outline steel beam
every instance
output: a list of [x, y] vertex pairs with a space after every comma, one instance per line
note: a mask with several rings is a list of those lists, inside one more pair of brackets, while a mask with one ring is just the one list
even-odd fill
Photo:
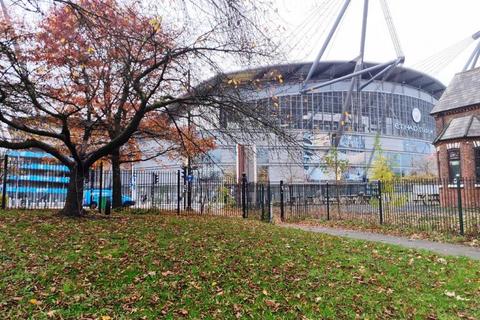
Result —
[[365, 53], [366, 32], [367, 28], [368, 16], [369, 0], [364, 0], [363, 16], [362, 25], [361, 38], [360, 47], [360, 51], [359, 55], [360, 59], [357, 62], [363, 70], [364, 55]]
[[473, 70], [476, 66], [480, 55], [480, 50], [477, 50], [475, 57], [472, 63], [471, 67]]
[[327, 37], [322, 47], [314, 61], [305, 80], [304, 81], [302, 87], [302, 91], [306, 84], [311, 78], [313, 74], [317, 68], [320, 60], [325, 52], [342, 19], [351, 1], [352, 0], [346, 0], [344, 4]]
[[[395, 63], [391, 65], [386, 67], [386, 68], [379, 72], [359, 88], [359, 91], [361, 91], [369, 85], [374, 81], [386, 74], [388, 74], [395, 69], [396, 66], [401, 63]], [[387, 76], [384, 78], [385, 79]]]
[[337, 78], [311, 87], [300, 91], [302, 92], [300, 93], [305, 93], [305, 92], [321, 88], [341, 81], [352, 78], [353, 77], [362, 75], [366, 73], [387, 67], [392, 65], [395, 64], [401, 63], [402, 59], [399, 58], [385, 63], [374, 66], [358, 71], [352, 73], [348, 75]]
[[480, 42], [479, 42], [469, 58], [467, 62], [462, 71], [462, 72], [467, 71], [470, 67], [477, 54], [478, 51], [480, 51]]

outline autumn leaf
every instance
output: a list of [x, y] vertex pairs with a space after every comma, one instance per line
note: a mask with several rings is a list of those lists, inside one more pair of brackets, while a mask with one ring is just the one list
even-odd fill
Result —
[[50, 318], [54, 317], [56, 312], [55, 310], [51, 310], [47, 312], [47, 316]]
[[179, 313], [184, 316], [187, 316], [188, 315], [188, 311], [187, 310], [182, 308], [182, 309], [179, 310]]
[[269, 307], [275, 311], [279, 309], [280, 304], [278, 303], [274, 300], [265, 300], [265, 304]]

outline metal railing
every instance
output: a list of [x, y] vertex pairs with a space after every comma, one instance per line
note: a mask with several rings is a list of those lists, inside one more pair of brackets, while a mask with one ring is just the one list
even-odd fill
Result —
[[[122, 207], [132, 210], [164, 210], [178, 213], [187, 212], [193, 214], [231, 216], [260, 219], [271, 222], [276, 215], [283, 222], [307, 220], [353, 221], [370, 224], [391, 226], [395, 228], [461, 234], [480, 234], [480, 185], [473, 179], [408, 181], [402, 180], [387, 182], [328, 182], [299, 184], [295, 183], [251, 183], [244, 176], [238, 183], [236, 179], [209, 175], [184, 176], [181, 171], [149, 170], [120, 170]], [[44, 163], [36, 159], [9, 158], [0, 155], [0, 186], [1, 208], [38, 209], [59, 209], [63, 207], [66, 198], [69, 179], [69, 168], [54, 162]], [[89, 171], [85, 178], [83, 197], [83, 205], [92, 209], [104, 211], [112, 205], [113, 173], [100, 167]]]

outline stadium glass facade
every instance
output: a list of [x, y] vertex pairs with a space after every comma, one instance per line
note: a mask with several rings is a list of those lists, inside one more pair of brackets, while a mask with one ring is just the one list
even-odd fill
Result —
[[[287, 130], [297, 137], [303, 148], [297, 152], [289, 152], [258, 141], [250, 145], [248, 154], [240, 155], [238, 148], [227, 143], [220, 144], [219, 148], [211, 153], [211, 157], [223, 168], [238, 173], [244, 170], [253, 180], [266, 175], [272, 181], [316, 181], [333, 179], [325, 168], [323, 158], [331, 148], [333, 135], [337, 134], [342, 112], [350, 84], [349, 80], [335, 83], [300, 95], [302, 79], [308, 71], [310, 64], [295, 64], [246, 71], [240, 76], [245, 77], [245, 72], [258, 79], [267, 74], [281, 74], [285, 80], [281, 83], [264, 80], [264, 87], [251, 98], [260, 110], [269, 110], [279, 126]], [[436, 134], [434, 120], [429, 113], [445, 88], [440, 82], [428, 76], [407, 68], [397, 68], [387, 79], [370, 83], [362, 91], [353, 93], [351, 110], [346, 119], [345, 130], [341, 136], [338, 148], [341, 158], [348, 159], [351, 168], [345, 174], [345, 178], [351, 180], [362, 180], [368, 178], [373, 158], [372, 153], [375, 137], [378, 133], [384, 154], [390, 159], [394, 170], [399, 175], [407, 175], [416, 171], [421, 163], [434, 152], [432, 142]], [[321, 63], [319, 70], [308, 85], [315, 85], [346, 74], [353, 69], [354, 64], [346, 62]], [[240, 156], [248, 159], [246, 167], [238, 169], [238, 160]]]

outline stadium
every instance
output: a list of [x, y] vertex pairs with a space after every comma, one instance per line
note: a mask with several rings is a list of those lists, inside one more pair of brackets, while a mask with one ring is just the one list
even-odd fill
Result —
[[[408, 68], [398, 66], [380, 80], [372, 81], [382, 69], [377, 69], [359, 76], [359, 84], [364, 87], [359, 91], [354, 91], [349, 103], [351, 112], [342, 118], [342, 108], [345, 104], [351, 83], [349, 79], [328, 84], [333, 79], [339, 79], [354, 72], [356, 61], [338, 61], [334, 62], [320, 62], [308, 81], [307, 86], [315, 88], [318, 84], [323, 87], [302, 92], [302, 87], [312, 64], [308, 63], [287, 64], [246, 70], [230, 74], [228, 77], [264, 83], [263, 88], [246, 98], [263, 108], [267, 108], [280, 126], [296, 137], [303, 148], [297, 153], [287, 152], [280, 147], [260, 142], [239, 145], [223, 142], [211, 153], [211, 157], [217, 166], [238, 176], [246, 172], [251, 182], [267, 176], [270, 181], [319, 181], [333, 179], [324, 167], [323, 157], [332, 147], [333, 141], [338, 138], [337, 146], [339, 157], [349, 161], [349, 170], [342, 177], [348, 180], [362, 180], [368, 178], [373, 156], [374, 143], [377, 133], [384, 153], [390, 159], [394, 172], [399, 175], [410, 175], [435, 152], [431, 143], [435, 137], [435, 124], [430, 112], [442, 94], [445, 88], [441, 82], [427, 75]], [[365, 68], [374, 69], [377, 64], [364, 63]], [[339, 125], [344, 120], [342, 133], [338, 133]]]

